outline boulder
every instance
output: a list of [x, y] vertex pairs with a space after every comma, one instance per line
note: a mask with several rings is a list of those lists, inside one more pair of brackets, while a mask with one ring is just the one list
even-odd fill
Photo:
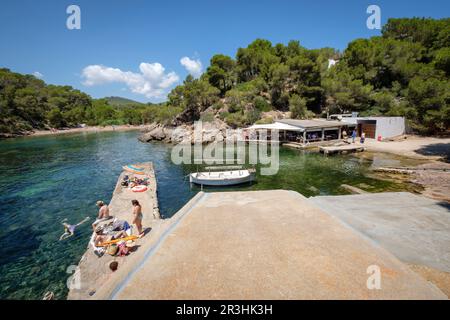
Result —
[[156, 122], [154, 122], [150, 124], [145, 126], [141, 131], [141, 132], [146, 133], [150, 132], [155, 129], [155, 128], [159, 126]]
[[191, 130], [189, 126], [181, 126], [173, 129], [171, 133], [171, 142], [173, 143], [177, 143], [189, 141], [191, 140], [192, 132], [192, 128]]
[[162, 126], [157, 126], [152, 129], [152, 130], [141, 135], [138, 139], [143, 142], [147, 142], [155, 140], [157, 141], [161, 141], [166, 138], [166, 135]]

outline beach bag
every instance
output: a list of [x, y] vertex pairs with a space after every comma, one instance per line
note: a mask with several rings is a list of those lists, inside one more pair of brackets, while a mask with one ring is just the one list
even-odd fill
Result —
[[119, 249], [117, 245], [113, 244], [108, 247], [107, 252], [109, 255], [114, 256], [116, 255]]

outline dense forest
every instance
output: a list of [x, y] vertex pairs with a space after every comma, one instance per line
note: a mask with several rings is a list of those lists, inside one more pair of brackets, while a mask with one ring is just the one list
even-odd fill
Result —
[[[382, 36], [353, 40], [342, 53], [331, 48], [307, 49], [297, 41], [273, 45], [269, 40], [257, 39], [245, 48], [238, 48], [235, 58], [220, 54], [214, 55], [205, 73], [198, 80], [189, 75], [182, 84], [174, 88], [168, 96], [168, 101], [160, 104], [143, 104], [117, 99], [93, 99], [86, 94], [67, 86], [48, 85], [31, 75], [22, 75], [0, 68], [0, 133], [20, 133], [35, 129], [69, 127], [84, 123], [91, 125], [134, 124], [157, 122], [168, 124], [178, 124], [201, 119], [208, 120], [217, 117], [234, 127], [272, 121], [266, 114], [271, 110], [291, 111], [291, 118], [325, 117], [329, 113], [345, 113], [356, 111], [361, 115], [405, 115], [410, 126], [419, 133], [434, 134], [448, 131], [450, 120], [450, 19], [390, 19], [382, 29]], [[330, 59], [337, 62], [330, 66]]]
[[[449, 81], [450, 67], [450, 19], [439, 20], [414, 18], [410, 19], [390, 19], [381, 32], [383, 36], [353, 40], [342, 54], [331, 48], [309, 49], [302, 47], [298, 41], [291, 41], [286, 45], [280, 44], [272, 45], [268, 40], [258, 39], [245, 48], [238, 49], [235, 58], [219, 54], [212, 57], [209, 67], [200, 79], [187, 78], [184, 84], [175, 88], [169, 96], [169, 104], [183, 108], [189, 116], [199, 117], [211, 108], [218, 111], [220, 117], [232, 126], [247, 125], [256, 122], [270, 122], [267, 118], [261, 119], [261, 115], [272, 109], [290, 111], [293, 118], [325, 117], [327, 113], [345, 113], [356, 111], [362, 116], [377, 115], [406, 116], [411, 127], [420, 133], [433, 134], [448, 130], [450, 121], [450, 85]], [[329, 67], [329, 58], [338, 62], [333, 66]]]

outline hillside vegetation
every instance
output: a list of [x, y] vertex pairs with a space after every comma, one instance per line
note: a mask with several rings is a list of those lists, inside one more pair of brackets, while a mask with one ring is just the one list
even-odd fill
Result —
[[122, 107], [137, 106], [141, 106], [145, 104], [129, 99], [121, 97], [116, 96], [112, 96], [110, 97], [106, 97], [104, 98], [107, 102], [110, 105], [116, 107]]
[[[449, 81], [450, 67], [450, 19], [415, 19], [390, 19], [382, 31], [382, 36], [352, 41], [342, 54], [331, 48], [309, 49], [302, 47], [298, 41], [290, 41], [287, 45], [279, 44], [274, 45], [267, 40], [257, 39], [245, 48], [239, 48], [234, 58], [220, 54], [213, 56], [206, 72], [200, 79], [187, 78], [183, 85], [177, 87], [169, 94], [169, 104], [185, 109], [183, 119], [197, 120], [204, 112], [214, 112], [232, 126], [248, 125], [260, 120], [262, 112], [274, 109], [291, 112], [293, 118], [308, 118], [314, 116], [324, 116], [328, 113], [345, 113], [355, 111], [364, 116], [375, 115], [406, 116], [412, 128], [421, 133], [438, 133], [448, 130], [450, 121], [450, 85]], [[329, 59], [339, 60], [336, 65], [329, 67]]]
[[43, 81], [31, 75], [23, 75], [14, 73], [7, 69], [0, 69], [0, 135], [7, 136], [24, 134], [36, 129], [74, 127], [80, 124], [97, 125], [112, 125], [129, 124], [136, 125], [153, 122], [168, 123], [172, 120], [174, 116], [181, 112], [181, 108], [169, 107], [165, 104], [144, 104], [121, 98], [93, 99], [88, 95], [69, 86], [62, 86], [48, 85]]
[[[300, 45], [299, 41], [291, 41], [287, 44], [272, 44], [269, 40], [257, 39], [245, 48], [239, 48], [234, 58], [221, 54], [214, 55], [205, 73], [198, 80], [189, 75], [183, 83], [172, 90], [165, 104], [144, 104], [121, 98], [93, 99], [86, 94], [67, 86], [46, 85], [43, 81], [29, 75], [22, 75], [0, 68], [0, 133], [16, 134], [35, 129], [70, 126], [85, 123], [90, 125], [159, 123], [175, 125], [192, 122], [199, 119], [208, 120], [220, 118], [233, 127], [245, 126], [256, 122], [271, 122], [262, 115], [271, 110], [290, 111], [293, 118], [307, 118], [329, 114], [357, 111], [362, 115], [378, 115], [405, 116], [413, 129], [420, 133], [435, 134], [448, 131], [450, 120], [450, 19], [414, 19], [390, 19], [382, 31], [382, 36], [355, 40], [341, 53], [332, 48], [308, 49]], [[330, 58], [338, 62], [333, 66], [329, 66]]]

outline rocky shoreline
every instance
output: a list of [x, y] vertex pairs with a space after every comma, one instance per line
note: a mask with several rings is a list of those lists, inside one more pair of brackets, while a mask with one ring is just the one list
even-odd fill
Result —
[[176, 126], [158, 124], [154, 123], [148, 126], [143, 130], [141, 130], [142, 134], [138, 138], [139, 141], [144, 142], [160, 141], [165, 143], [184, 144], [192, 144], [199, 142], [203, 144], [207, 144], [215, 142], [229, 141], [236, 141], [241, 134], [241, 129], [233, 129], [225, 123], [217, 119], [212, 122], [202, 122], [199, 127], [201, 131], [201, 136], [196, 136], [194, 133], [194, 124], [184, 124]]

